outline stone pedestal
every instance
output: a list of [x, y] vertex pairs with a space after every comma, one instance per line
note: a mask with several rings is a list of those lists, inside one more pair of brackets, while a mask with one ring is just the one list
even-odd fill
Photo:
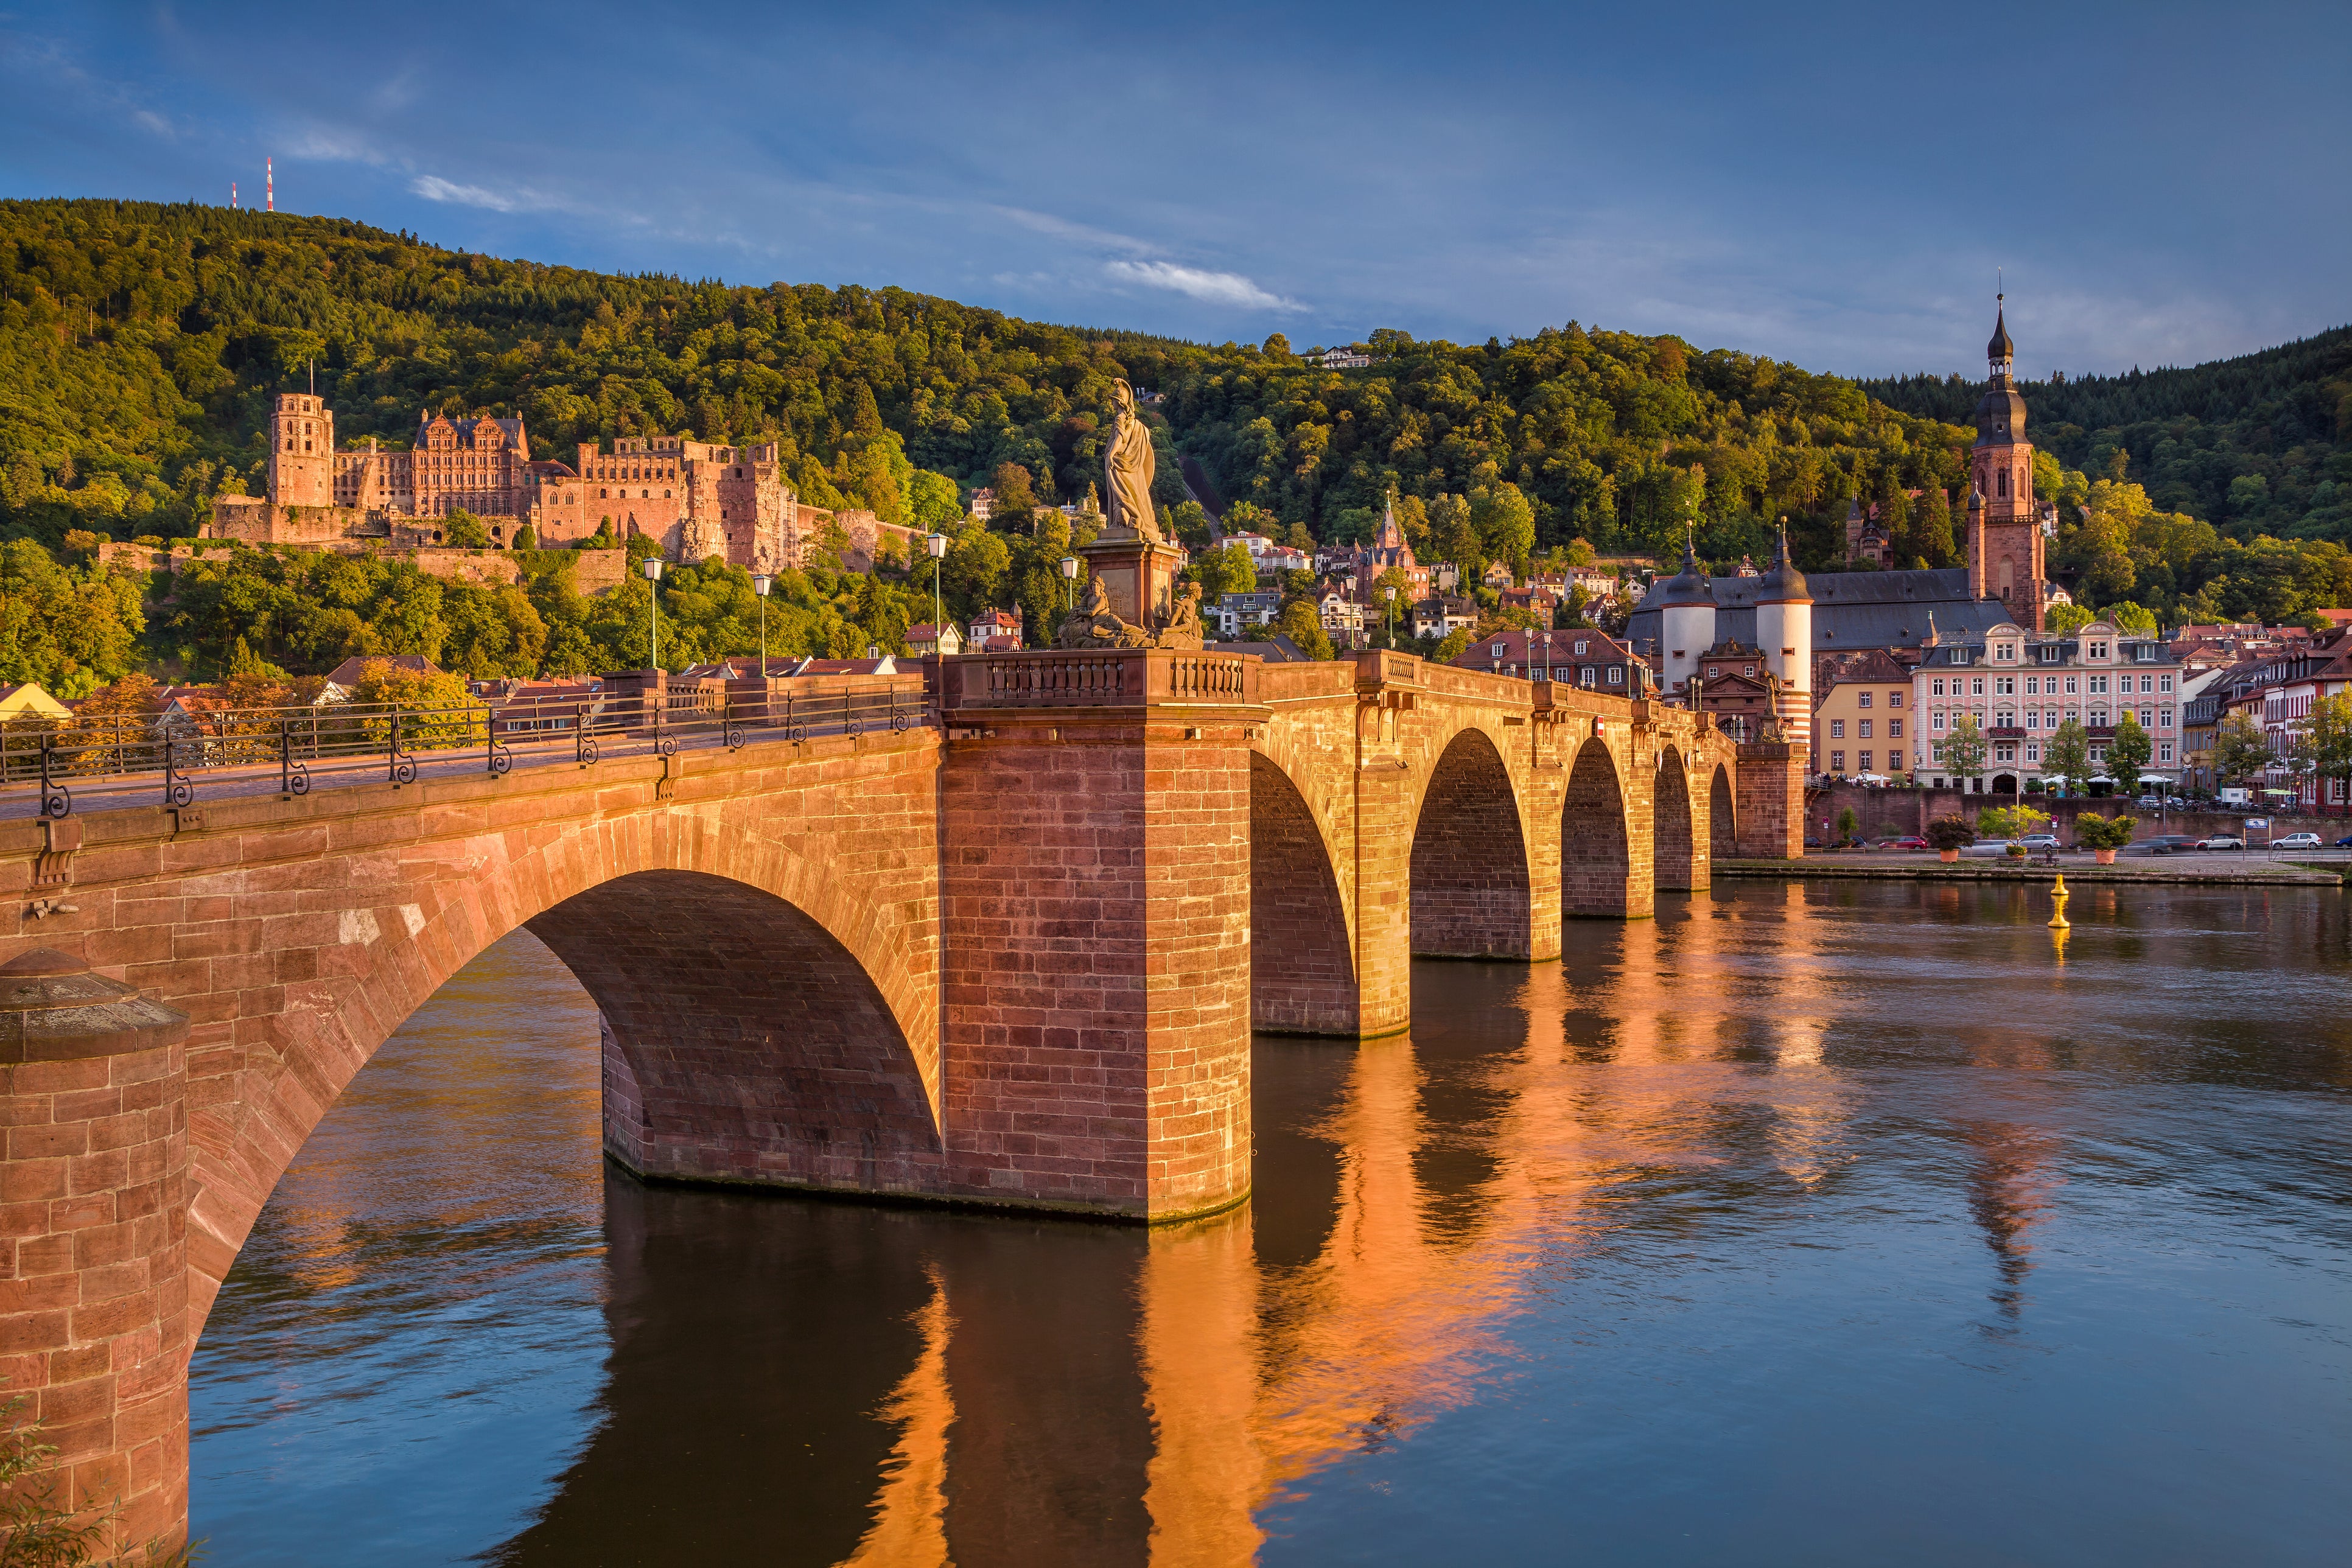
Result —
[[41, 1423], [40, 1440], [55, 1446], [56, 1501], [85, 1510], [120, 1506], [112, 1545], [127, 1552], [153, 1541], [174, 1546], [184, 1537], [187, 1503], [187, 1226], [189, 1150], [185, 1093], [188, 1017], [55, 950], [36, 949], [0, 967], [0, 1125], [6, 1129], [5, 1163], [0, 1173], [0, 1397], [25, 1401], [16, 1418]]
[[1761, 859], [1801, 859], [1804, 852], [1805, 749], [1787, 742], [1752, 742], [1740, 744], [1738, 751], [1736, 817], [1738, 851], [1743, 858]]
[[1152, 633], [1166, 626], [1172, 609], [1173, 585], [1181, 552], [1173, 544], [1146, 539], [1131, 529], [1117, 525], [1076, 550], [1106, 590], [1112, 609], [1121, 619]]

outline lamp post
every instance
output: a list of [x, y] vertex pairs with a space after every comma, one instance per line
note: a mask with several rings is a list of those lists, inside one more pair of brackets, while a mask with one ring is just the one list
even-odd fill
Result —
[[649, 668], [658, 669], [658, 583], [661, 577], [663, 563], [658, 556], [646, 558], [642, 566], [644, 575], [651, 585], [649, 602], [651, 609], [650, 634], [651, 653], [649, 662]]
[[768, 658], [764, 623], [765, 601], [771, 592], [774, 579], [768, 574], [757, 574], [752, 578], [752, 584], [759, 602], [761, 676], [764, 683], [768, 677]]
[[1386, 605], [1386, 614], [1388, 646], [1391, 651], [1394, 647], [1394, 609], [1397, 595], [1395, 584], [1385, 584], [1382, 590]]
[[1059, 571], [1066, 583], [1066, 610], [1075, 612], [1075, 580], [1079, 565], [1077, 559], [1073, 555], [1065, 555], [1058, 563]]
[[936, 638], [944, 630], [943, 609], [940, 588], [940, 562], [948, 549], [949, 542], [944, 533], [934, 531], [928, 536], [925, 542], [927, 552], [934, 563], [934, 593], [935, 604], [934, 630]]

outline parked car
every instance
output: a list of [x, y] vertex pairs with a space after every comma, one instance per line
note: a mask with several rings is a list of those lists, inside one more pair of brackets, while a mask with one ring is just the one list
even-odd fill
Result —
[[2197, 847], [2201, 850], [2242, 850], [2245, 847], [2244, 840], [2239, 837], [2228, 835], [2213, 835], [2198, 843]]
[[2150, 837], [2128, 847], [2153, 855], [2189, 852], [2201, 847], [2201, 841], [2192, 836], [2179, 835], [2165, 835]]
[[2146, 810], [2158, 810], [2164, 805], [2163, 797], [2151, 795], [2145, 795], [2137, 798], [2136, 805], [2140, 808]]
[[2053, 850], [2059, 847], [2059, 841], [2053, 834], [2043, 832], [2026, 835], [2019, 841], [2032, 853]]
[[1958, 853], [1962, 858], [2000, 858], [2007, 856], [2014, 840], [1979, 838], [1974, 843], [1960, 849]]
[[1896, 837], [1883, 841], [1878, 847], [1893, 850], [1924, 850], [1930, 847], [1924, 837], [1913, 835]]
[[2347, 836], [2336, 841], [2334, 847], [2344, 848], [2352, 848], [2352, 836]]
[[2311, 831], [2300, 831], [2274, 839], [2271, 843], [2271, 848], [2301, 849], [2321, 847], [2322, 841], [2318, 834]]

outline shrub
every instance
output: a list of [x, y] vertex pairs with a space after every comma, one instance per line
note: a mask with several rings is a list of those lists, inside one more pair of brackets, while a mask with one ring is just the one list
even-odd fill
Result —
[[1976, 838], [1975, 829], [1965, 817], [1958, 815], [1950, 815], [1930, 820], [1925, 836], [1931, 846], [1938, 851], [1954, 850], [1972, 845]]
[[2111, 817], [2086, 813], [2077, 816], [2074, 823], [2075, 838], [2082, 847], [2095, 850], [2120, 849], [2131, 843], [2137, 826], [2137, 817], [2118, 813]]

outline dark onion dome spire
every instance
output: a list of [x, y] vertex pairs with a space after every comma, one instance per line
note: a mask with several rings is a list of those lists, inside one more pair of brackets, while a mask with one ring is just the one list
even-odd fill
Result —
[[1697, 567], [1692, 541], [1686, 538], [1685, 551], [1680, 572], [1665, 584], [1659, 603], [1661, 608], [1686, 605], [1715, 605], [1710, 579]]
[[1812, 603], [1806, 579], [1790, 559], [1786, 531], [1784, 527], [1780, 531], [1773, 563], [1759, 583], [1757, 596], [1758, 603], [1786, 602]]
[[1987, 386], [1973, 416], [1978, 432], [1977, 447], [2016, 445], [2024, 441], [2026, 405], [2012, 379], [2011, 371], [2014, 345], [2005, 329], [2005, 310], [1997, 308], [1996, 331], [1988, 346], [1990, 372]]

